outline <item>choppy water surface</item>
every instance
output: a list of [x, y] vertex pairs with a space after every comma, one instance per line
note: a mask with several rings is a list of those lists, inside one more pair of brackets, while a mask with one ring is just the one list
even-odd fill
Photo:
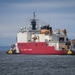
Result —
[[8, 55], [4, 52], [6, 51], [0, 51], [0, 75], [75, 75], [75, 56], [73, 55], [24, 55], [20, 54], [14, 55], [16, 54], [12, 55]]

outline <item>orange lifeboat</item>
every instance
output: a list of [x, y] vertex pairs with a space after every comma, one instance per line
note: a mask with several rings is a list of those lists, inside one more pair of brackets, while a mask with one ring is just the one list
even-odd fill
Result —
[[67, 35], [67, 33], [66, 29], [62, 30], [59, 31], [64, 33], [64, 35]]
[[51, 32], [49, 30], [45, 29], [41, 29], [40, 32], [40, 34], [49, 34]]

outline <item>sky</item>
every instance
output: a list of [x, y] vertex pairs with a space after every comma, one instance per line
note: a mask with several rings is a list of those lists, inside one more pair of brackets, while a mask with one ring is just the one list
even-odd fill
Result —
[[51, 24], [49, 25], [53, 27], [53, 30], [58, 29], [65, 29], [67, 30], [67, 34], [70, 39], [75, 39], [75, 0], [0, 0], [0, 46], [10, 46], [10, 45], [15, 43], [16, 41], [16, 37], [17, 33], [21, 27], [30, 25], [30, 19], [34, 18], [33, 17], [33, 12], [37, 13], [36, 14], [36, 18], [40, 20], [38, 22], [39, 26], [43, 24]]

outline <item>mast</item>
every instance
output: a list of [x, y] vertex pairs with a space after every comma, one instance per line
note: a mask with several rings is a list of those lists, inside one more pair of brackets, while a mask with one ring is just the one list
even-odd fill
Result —
[[33, 18], [35, 21], [35, 16], [36, 16], [34, 11], [33, 14]]
[[32, 30], [36, 30], [36, 21], [35, 16], [35, 12], [33, 12], [33, 18], [31, 22], [32, 28]]

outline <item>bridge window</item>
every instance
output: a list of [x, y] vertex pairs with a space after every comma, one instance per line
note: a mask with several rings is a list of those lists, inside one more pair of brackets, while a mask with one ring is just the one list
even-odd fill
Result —
[[64, 37], [60, 37], [59, 40], [60, 43], [64, 42]]

